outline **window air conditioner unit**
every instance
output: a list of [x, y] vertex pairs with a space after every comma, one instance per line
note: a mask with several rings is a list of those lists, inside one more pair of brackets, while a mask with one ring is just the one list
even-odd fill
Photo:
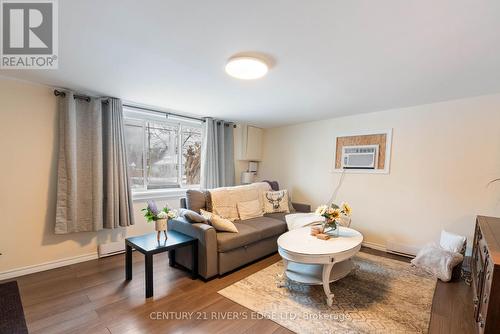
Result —
[[342, 146], [342, 169], [376, 169], [378, 162], [378, 157], [379, 145], [359, 145], [355, 146]]

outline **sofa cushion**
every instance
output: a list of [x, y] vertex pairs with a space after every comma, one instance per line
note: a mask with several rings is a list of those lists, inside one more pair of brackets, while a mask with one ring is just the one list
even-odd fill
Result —
[[268, 217], [274, 219], [280, 220], [284, 222], [286, 222], [285, 216], [289, 213], [282, 212], [278, 212], [276, 213], [268, 213], [264, 214], [264, 217]]
[[211, 210], [207, 210], [206, 192], [201, 190], [197, 190], [191, 189], [186, 191], [186, 205], [187, 209], [200, 213], [200, 210], [203, 209], [209, 211]]
[[239, 233], [223, 232], [217, 232], [217, 244], [219, 252], [224, 252], [232, 250], [252, 243], [260, 240], [261, 236], [260, 231], [250, 226], [245, 224], [237, 223], [236, 225]]
[[259, 218], [254, 218], [238, 222], [237, 225], [238, 227], [244, 225], [249, 226], [255, 229], [260, 232], [260, 238], [264, 239], [284, 233], [287, 229], [287, 224], [283, 221], [279, 220], [268, 217], [257, 217]]

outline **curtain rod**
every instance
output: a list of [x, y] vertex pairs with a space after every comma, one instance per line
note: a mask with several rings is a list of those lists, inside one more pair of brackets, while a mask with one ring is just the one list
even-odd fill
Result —
[[145, 107], [138, 106], [127, 104], [123, 104], [124, 107], [138, 109], [151, 112], [158, 113], [166, 115], [170, 115], [175, 116], [180, 118], [184, 118], [198, 121], [202, 122], [206, 122], [205, 121], [203, 118], [199, 118], [190, 116], [186, 116], [170, 112], [162, 111], [149, 108]]
[[[151, 112], [164, 114], [168, 116], [169, 115], [175, 116], [181, 118], [189, 119], [199, 121], [204, 123], [206, 119], [189, 116], [182, 115], [174, 113], [156, 110], [154, 109], [143, 107], [127, 104], [123, 104], [124, 107], [133, 108], [147, 111]], [[84, 100], [88, 102], [90, 102], [91, 97], [86, 95], [79, 95], [75, 94], [73, 95], [74, 99], [79, 99]], [[62, 91], [55, 89], [54, 91], [54, 95], [56, 96], [60, 96], [64, 98], [66, 95], [66, 93]], [[236, 128], [236, 124], [233, 124], [233, 128]], [[108, 101], [103, 101], [103, 103], [108, 103]], [[225, 126], [230, 126], [230, 124], [225, 124]], [[222, 122], [217, 122], [218, 125]]]
[[[133, 108], [147, 111], [157, 113], [168, 115], [166, 116], [171, 115], [176, 117], [194, 120], [202, 122], [206, 122], [206, 120], [205, 119], [191, 116], [187, 116], [170, 112], [152, 109], [151, 108], [143, 107], [127, 104], [123, 104], [124, 107]], [[236, 124], [233, 124], [233, 128], [236, 128]], [[230, 124], [226, 124], [225, 126], [230, 126]], [[220, 124], [220, 122], [217, 123]]]
[[[85, 101], [90, 103], [91, 97], [86, 95], [75, 94], [73, 95], [74, 99], [86, 100]], [[54, 91], [54, 95], [56, 96], [60, 96], [64, 98], [66, 95], [66, 93], [62, 91], [55, 89]], [[101, 101], [105, 104], [109, 103], [108, 102], [107, 100], [103, 100], [105, 101]]]

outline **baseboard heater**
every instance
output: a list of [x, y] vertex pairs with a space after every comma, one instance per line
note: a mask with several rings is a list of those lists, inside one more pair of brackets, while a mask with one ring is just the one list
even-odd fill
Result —
[[414, 258], [417, 253], [419, 249], [419, 247], [403, 244], [397, 242], [392, 240], [388, 240], [386, 243], [386, 252], [407, 257]]
[[98, 254], [99, 258], [110, 256], [122, 253], [126, 252], [125, 251], [125, 245], [123, 240], [121, 241], [113, 242], [102, 244], [98, 246]]
[[[402, 244], [391, 240], [386, 241], [386, 252], [394, 254], [413, 258], [418, 253], [419, 247], [408, 245]], [[98, 254], [99, 258], [110, 256], [126, 252], [125, 249], [124, 241], [118, 241], [99, 245], [98, 248]]]

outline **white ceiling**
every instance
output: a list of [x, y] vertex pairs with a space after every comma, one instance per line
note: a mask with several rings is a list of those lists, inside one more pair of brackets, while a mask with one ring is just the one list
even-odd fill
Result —
[[[500, 92], [500, 1], [440, 0], [313, 0], [210, 0], [147, 1], [127, 0], [60, 0], [59, 5], [59, 71], [2, 70], [0, 74], [102, 95], [108, 95], [143, 104], [194, 114], [247, 122], [267, 127], [351, 114], [361, 113]], [[271, 56], [276, 63], [266, 77], [255, 81], [240, 81], [226, 75], [223, 70], [226, 60], [234, 54], [245, 51], [262, 52]]]

